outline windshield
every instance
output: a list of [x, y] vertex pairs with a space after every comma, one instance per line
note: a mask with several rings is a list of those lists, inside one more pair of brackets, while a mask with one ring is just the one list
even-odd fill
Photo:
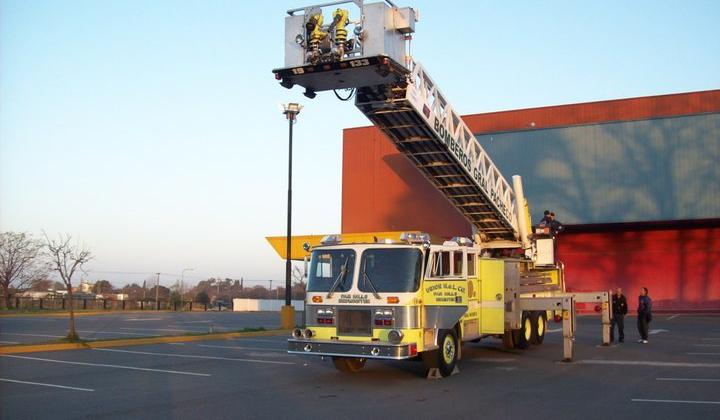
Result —
[[362, 254], [361, 271], [358, 290], [365, 292], [415, 292], [419, 286], [422, 267], [422, 254], [419, 249], [409, 248], [404, 248], [386, 249], [368, 249]]
[[[355, 251], [350, 249], [337, 249], [333, 250], [313, 250], [308, 278], [307, 292], [329, 292], [334, 283], [338, 281], [337, 287], [333, 291], [340, 292], [346, 292], [350, 290], [353, 280], [353, 275], [355, 263]], [[341, 275], [343, 267], [347, 269], [344, 275]]]

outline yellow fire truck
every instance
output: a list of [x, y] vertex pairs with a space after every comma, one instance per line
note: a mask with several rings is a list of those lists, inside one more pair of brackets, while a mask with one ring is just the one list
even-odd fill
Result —
[[[272, 72], [283, 87], [303, 86], [309, 99], [324, 90], [350, 89], [357, 106], [474, 226], [473, 238], [438, 239], [420, 232], [385, 232], [292, 238], [292, 254], [287, 256], [285, 237], [267, 238], [283, 258], [305, 259], [307, 276], [306, 326], [294, 330], [287, 346], [290, 353], [331, 357], [337, 369], [350, 372], [360, 370], [368, 359], [422, 359], [432, 376], [447, 376], [456, 371], [462, 343], [492, 337], [502, 339], [506, 347], [519, 348], [542, 344], [547, 330], [548, 314], [563, 322], [563, 360], [571, 360], [575, 325], [574, 302], [597, 302], [602, 309], [603, 343], [609, 343], [609, 292], [566, 294], [562, 266], [554, 256], [554, 238], [543, 231], [533, 231], [520, 177], [515, 175], [510, 185], [422, 66], [413, 61], [408, 49], [418, 16], [413, 8], [399, 8], [389, 1], [367, 4], [360, 0], [334, 2], [289, 10], [285, 25], [285, 66]], [[352, 10], [333, 7], [347, 3]]]

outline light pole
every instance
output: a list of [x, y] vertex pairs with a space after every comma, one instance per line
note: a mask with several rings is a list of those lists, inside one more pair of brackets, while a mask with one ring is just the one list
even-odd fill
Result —
[[184, 273], [187, 271], [193, 271], [193, 268], [186, 268], [182, 270], [181, 275], [181, 280], [180, 289], [181, 301], [184, 309]]
[[293, 126], [302, 107], [299, 103], [289, 103], [283, 106], [283, 113], [288, 121], [289, 133], [288, 173], [287, 221], [286, 250], [286, 266], [285, 281], [286, 285], [285, 298], [285, 304], [281, 310], [281, 324], [283, 329], [291, 329], [295, 326], [294, 313], [294, 309], [291, 303], [291, 226], [292, 190], [292, 152]]

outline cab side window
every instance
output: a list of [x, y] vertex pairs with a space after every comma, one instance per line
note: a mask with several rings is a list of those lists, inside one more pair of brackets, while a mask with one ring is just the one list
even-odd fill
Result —
[[447, 251], [441, 252], [434, 252], [434, 260], [432, 269], [431, 274], [432, 277], [446, 277], [450, 275], [450, 270], [451, 252]]

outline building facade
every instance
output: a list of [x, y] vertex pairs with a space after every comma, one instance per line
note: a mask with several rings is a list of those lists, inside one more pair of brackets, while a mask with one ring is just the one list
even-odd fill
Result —
[[[538, 221], [544, 209], [553, 210], [568, 229], [559, 239], [558, 257], [565, 264], [568, 289], [578, 291], [624, 287], [633, 307], [638, 287], [647, 286], [658, 310], [720, 311], [720, 90], [626, 99], [469, 115], [464, 120], [505, 176], [521, 174], [534, 221]], [[471, 226], [375, 126], [344, 130], [342, 232], [401, 230], [424, 230], [440, 236], [471, 235]]]

